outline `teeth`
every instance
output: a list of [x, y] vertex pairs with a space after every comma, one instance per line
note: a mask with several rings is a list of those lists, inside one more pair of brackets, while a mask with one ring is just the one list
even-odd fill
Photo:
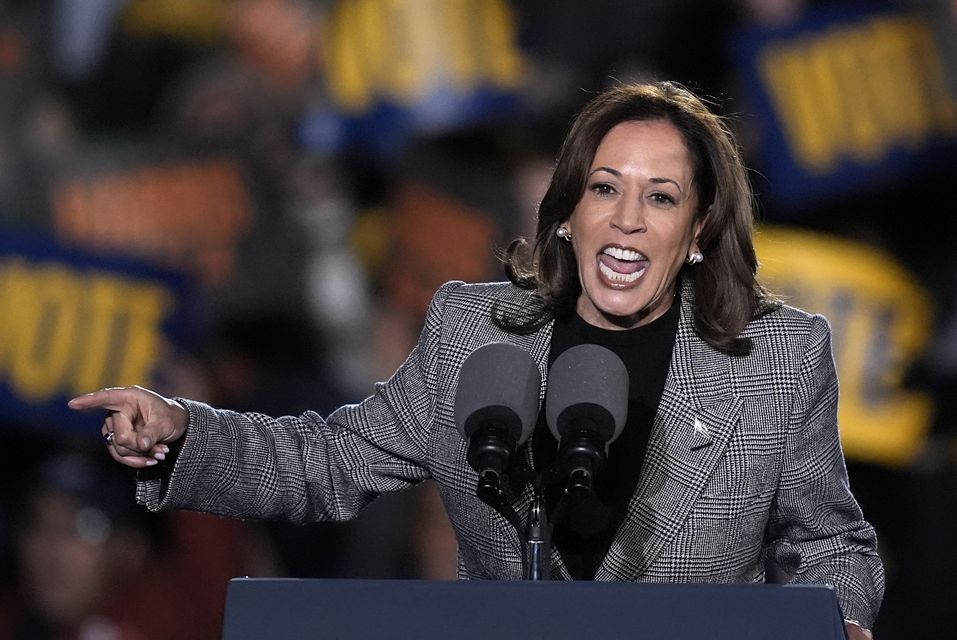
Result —
[[604, 275], [609, 279], [616, 282], [626, 283], [630, 283], [634, 282], [641, 277], [647, 268], [643, 268], [636, 272], [628, 274], [619, 273], [613, 270], [602, 263], [599, 263], [599, 268]]
[[601, 252], [618, 260], [629, 261], [636, 261], [644, 257], [641, 253], [633, 250], [624, 249], [616, 247], [608, 247]]

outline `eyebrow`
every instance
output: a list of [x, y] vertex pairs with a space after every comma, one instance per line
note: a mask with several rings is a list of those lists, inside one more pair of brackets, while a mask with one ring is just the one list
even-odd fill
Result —
[[650, 182], [658, 184], [666, 183], [670, 183], [674, 185], [682, 195], [684, 195], [684, 191], [677, 181], [672, 179], [668, 178], [655, 177], [650, 179]]
[[[684, 191], [677, 181], [669, 178], [658, 177], [650, 178], [650, 182], [657, 184], [669, 183], [674, 185], [682, 195], [684, 195]], [[603, 171], [611, 174], [619, 178], [623, 177], [620, 171], [609, 167], [601, 166], [591, 171], [588, 176], [591, 176], [600, 171]]]

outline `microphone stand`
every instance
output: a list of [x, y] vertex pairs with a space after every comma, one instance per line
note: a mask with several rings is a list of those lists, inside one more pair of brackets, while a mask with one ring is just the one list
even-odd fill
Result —
[[[528, 519], [525, 528], [523, 563], [523, 577], [527, 580], [550, 580], [550, 566], [551, 544], [554, 524], [565, 518], [572, 505], [592, 491], [591, 482], [582, 484], [579, 478], [573, 478], [563, 474], [560, 464], [555, 463], [542, 474], [535, 477], [534, 488]], [[562, 480], [566, 480], [566, 487], [554, 508], [553, 514], [550, 518], [546, 508], [545, 493], [545, 486], [550, 486]]]
[[503, 485], [504, 475], [490, 474], [480, 474], [476, 489], [477, 497], [492, 508], [514, 527], [519, 536], [523, 539], [522, 570], [524, 580], [542, 581], [550, 579], [550, 559], [552, 526], [547, 514], [545, 499], [540, 477], [536, 476], [533, 484], [533, 494], [527, 520], [524, 524], [508, 500]]
[[547, 515], [544, 496], [540, 483], [536, 481], [525, 530], [525, 542], [523, 558], [523, 577], [527, 580], [541, 581], [550, 579], [550, 572], [549, 568], [551, 537], [552, 528]]

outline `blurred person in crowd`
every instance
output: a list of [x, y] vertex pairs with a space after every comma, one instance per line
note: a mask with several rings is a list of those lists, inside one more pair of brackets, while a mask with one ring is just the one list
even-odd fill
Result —
[[[287, 518], [296, 522], [352, 518], [377, 495], [433, 478], [458, 538], [459, 570], [463, 577], [508, 579], [522, 576], [522, 558], [508, 523], [472, 494], [477, 481], [452, 415], [459, 370], [468, 354], [490, 342], [509, 342], [527, 350], [544, 373], [565, 350], [584, 344], [601, 344], [622, 359], [630, 374], [628, 419], [589, 498], [555, 523], [550, 574], [565, 579], [731, 583], [779, 580], [833, 585], [853, 638], [867, 638], [878, 612], [884, 581], [875, 535], [850, 491], [837, 427], [837, 382], [827, 320], [781, 304], [756, 279], [757, 263], [752, 243], [753, 199], [736, 142], [724, 122], [690, 91], [668, 82], [617, 86], [596, 96], [573, 122], [539, 212], [534, 246], [518, 239], [505, 254], [508, 283], [477, 284], [447, 283], [434, 296], [420, 340], [405, 363], [365, 401], [336, 410], [324, 419], [314, 412], [277, 419], [254, 413], [237, 413], [135, 387], [105, 389], [71, 400], [73, 409], [107, 408], [102, 431], [113, 459], [139, 470], [137, 497], [152, 509], [186, 508], [245, 518]], [[540, 412], [538, 427], [514, 465], [531, 462], [535, 471], [547, 471], [556, 459], [556, 444]], [[527, 498], [516, 495], [516, 510], [528, 512]], [[651, 530], [647, 522], [670, 523]]]
[[[0, 589], [0, 638], [16, 640], [111, 638], [202, 640], [220, 636], [227, 580], [238, 575], [276, 575], [269, 547], [244, 523], [196, 513], [150, 514], [130, 503], [126, 492], [134, 483], [130, 476], [104, 464], [89, 452], [89, 443], [74, 443], [59, 450], [50, 444], [48, 435], [37, 438], [8, 437], [8, 446], [18, 461], [6, 489], [18, 499], [2, 509], [12, 524], [6, 552], [10, 556], [11, 572]], [[132, 588], [148, 572], [155, 593]], [[157, 619], [153, 613], [154, 607], [177, 613]], [[30, 453], [38, 448], [52, 453], [36, 455]]]
[[20, 516], [16, 520], [15, 542], [16, 586], [0, 602], [0, 637], [16, 640], [111, 638], [118, 640], [138, 640], [153, 637], [144, 630], [151, 620], [129, 620], [124, 609], [130, 604], [128, 599], [120, 599], [123, 581], [145, 569], [151, 548], [141, 512], [130, 509], [114, 474], [100, 468], [87, 456], [73, 452], [53, 454], [39, 464], [39, 473], [32, 475]]

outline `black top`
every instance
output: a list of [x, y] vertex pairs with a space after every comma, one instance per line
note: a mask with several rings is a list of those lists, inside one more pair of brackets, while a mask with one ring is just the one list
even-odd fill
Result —
[[[590, 343], [606, 347], [622, 359], [628, 371], [630, 384], [627, 421], [622, 433], [610, 446], [607, 464], [595, 477], [593, 497], [568, 505], [566, 516], [555, 518], [552, 543], [557, 548], [574, 579], [592, 579], [626, 514], [629, 501], [636, 489], [655, 414], [663, 391], [675, 341], [681, 301], [677, 296], [668, 311], [654, 322], [629, 330], [607, 330], [590, 325], [575, 314], [555, 320], [548, 362], [550, 367], [561, 353], [576, 345]], [[544, 471], [556, 461], [558, 444], [547, 427], [544, 406], [540, 413], [533, 440], [533, 459], [537, 470]], [[546, 486], [546, 509], [553, 515], [565, 485]]]

